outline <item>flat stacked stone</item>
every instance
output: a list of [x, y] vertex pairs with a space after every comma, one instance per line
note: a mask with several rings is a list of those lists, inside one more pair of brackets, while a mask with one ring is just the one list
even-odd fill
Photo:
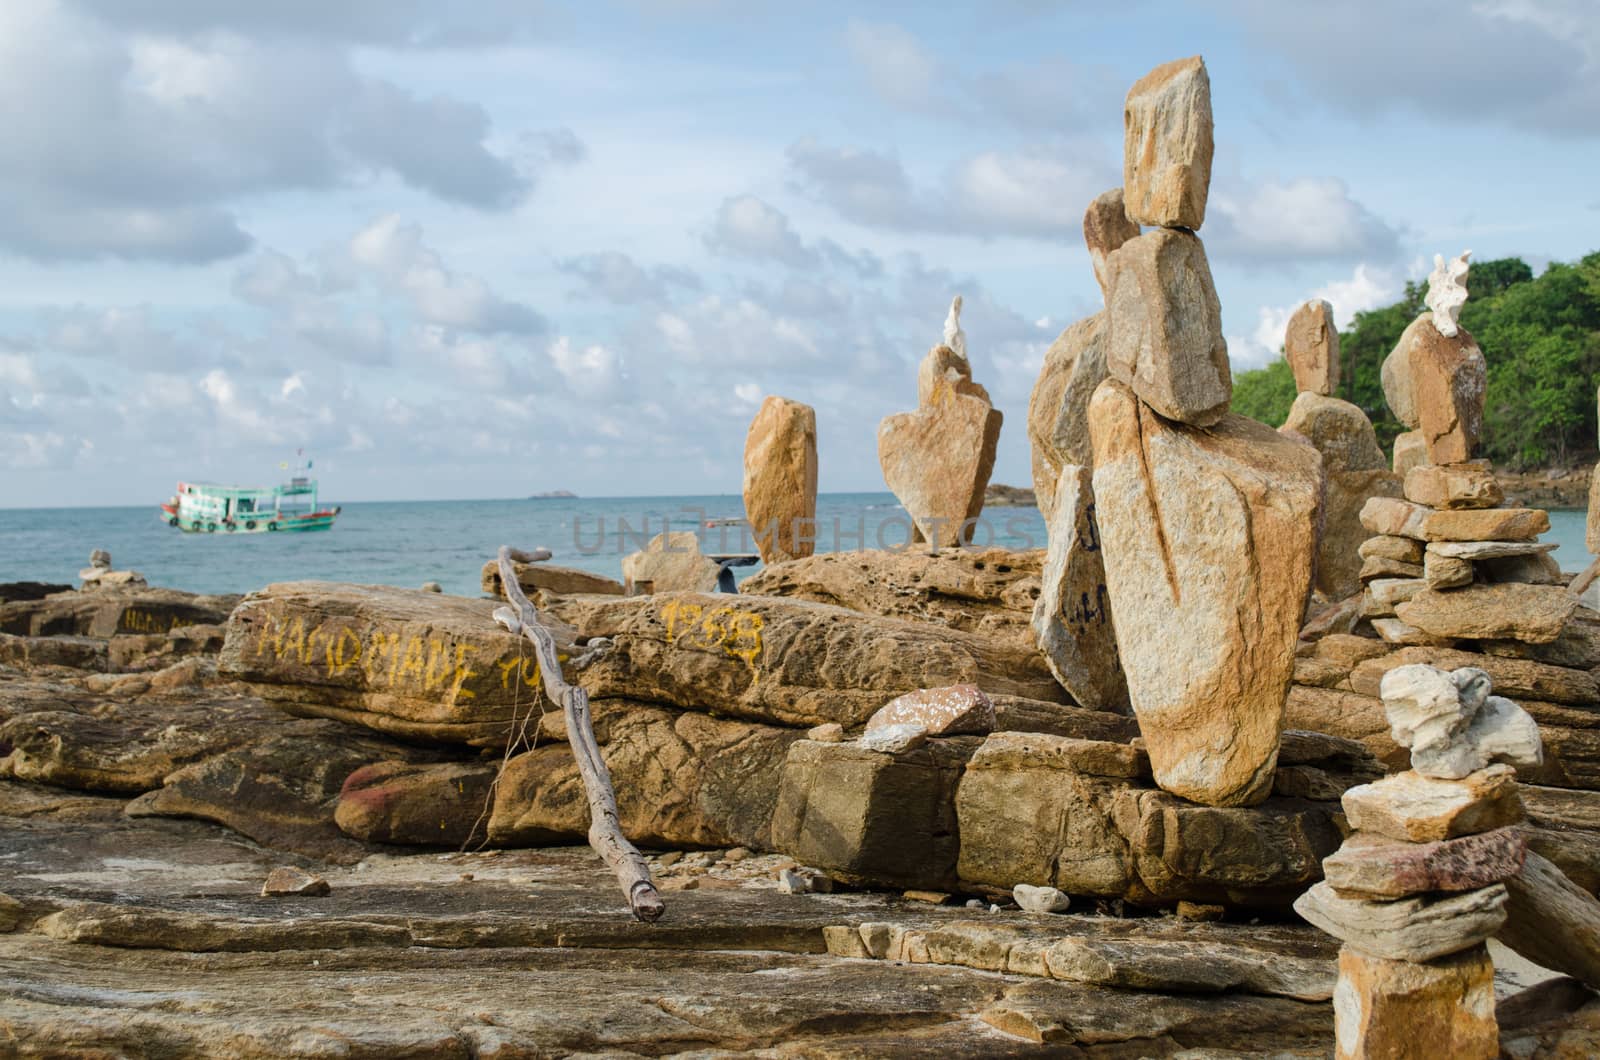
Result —
[[1493, 967], [1485, 943], [1507, 923], [1508, 883], [1523, 871], [1527, 842], [1514, 826], [1524, 818], [1514, 768], [1537, 768], [1543, 756], [1536, 724], [1516, 703], [1490, 695], [1490, 679], [1484, 671], [1465, 667], [1451, 672], [1421, 664], [1398, 667], [1383, 677], [1380, 693], [1391, 737], [1410, 754], [1411, 770], [1345, 791], [1342, 802], [1352, 832], [1340, 849], [1323, 861], [1324, 879], [1299, 898], [1294, 907], [1306, 919], [1343, 942], [1334, 998], [1338, 1057], [1445, 1055], [1488, 1058], [1498, 1055], [1498, 1030], [1494, 1018]]

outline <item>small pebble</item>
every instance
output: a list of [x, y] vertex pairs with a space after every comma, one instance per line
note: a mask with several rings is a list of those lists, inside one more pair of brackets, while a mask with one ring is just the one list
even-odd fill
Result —
[[294, 896], [327, 896], [331, 891], [331, 887], [325, 879], [318, 875], [290, 866], [281, 866], [272, 869], [262, 887], [261, 895], [271, 897]]
[[1017, 904], [1023, 911], [1033, 913], [1059, 913], [1067, 911], [1070, 905], [1070, 897], [1055, 887], [1018, 884], [1012, 890], [1013, 897]]
[[929, 904], [940, 905], [944, 904], [952, 897], [948, 893], [934, 891], [913, 889], [902, 892], [902, 897], [907, 900], [922, 902]]
[[815, 742], [830, 743], [841, 743], [844, 738], [843, 726], [835, 722], [827, 722], [814, 727], [807, 731], [807, 739]]
[[743, 847], [736, 847], [728, 850], [724, 855], [723, 860], [729, 863], [736, 863], [747, 859], [752, 856], [751, 851]]
[[985, 908], [985, 903], [980, 899], [974, 898], [966, 901], [965, 906], [966, 908], [977, 909], [981, 909]]
[[682, 859], [683, 855], [682, 851], [669, 851], [658, 856], [656, 860], [657, 865], [663, 868], [670, 867]]
[[462, 882], [470, 882], [475, 879], [475, 875], [472, 873], [461, 873], [458, 879]]

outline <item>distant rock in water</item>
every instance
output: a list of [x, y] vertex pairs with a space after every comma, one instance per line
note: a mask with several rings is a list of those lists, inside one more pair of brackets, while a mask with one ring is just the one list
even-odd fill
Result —
[[1002, 484], [989, 484], [985, 490], [984, 507], [1032, 507], [1036, 505], [1035, 493], [1033, 489]]
[[528, 499], [577, 499], [579, 495], [569, 490], [551, 490], [530, 495]]

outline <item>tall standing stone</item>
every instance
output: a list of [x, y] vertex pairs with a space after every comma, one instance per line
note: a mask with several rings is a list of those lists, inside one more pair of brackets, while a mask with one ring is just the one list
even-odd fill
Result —
[[1214, 145], [1209, 78], [1202, 59], [1197, 56], [1160, 65], [1134, 84], [1126, 97], [1123, 177], [1126, 216], [1137, 224], [1198, 230], [1204, 222]]
[[1066, 465], [1092, 466], [1093, 455], [1087, 428], [1087, 407], [1094, 390], [1106, 376], [1106, 316], [1103, 311], [1070, 326], [1063, 331], [1045, 354], [1044, 362], [1030, 398], [1028, 424], [1034, 487], [1039, 510], [1049, 521], [1057, 479]]
[[1132, 239], [1109, 256], [1110, 285], [1107, 365], [1109, 376], [1129, 385], [1137, 396], [1165, 418], [1199, 426], [1211, 426], [1226, 414], [1232, 395], [1231, 372], [1220, 320], [1220, 306], [1202, 244], [1192, 232], [1161, 228]]
[[1340, 342], [1331, 305], [1323, 300], [1310, 300], [1298, 307], [1289, 320], [1285, 336], [1285, 355], [1293, 373], [1298, 391], [1327, 396], [1334, 394], [1341, 377]]
[[1499, 1031], [1495, 1017], [1494, 966], [1483, 944], [1428, 965], [1369, 956], [1351, 945], [1341, 947], [1335, 1001], [1336, 1057], [1340, 1060], [1364, 1060], [1444, 1057], [1487, 1060], [1499, 1055]]
[[1460, 463], [1472, 459], [1481, 433], [1487, 378], [1485, 358], [1473, 337], [1464, 329], [1456, 327], [1454, 336], [1445, 336], [1434, 326], [1431, 313], [1424, 313], [1409, 325], [1382, 367], [1385, 396], [1397, 417], [1408, 426], [1421, 430], [1431, 464]]
[[1125, 210], [1123, 189], [1119, 187], [1104, 193], [1091, 202], [1085, 213], [1083, 225], [1085, 242], [1090, 255], [1091, 265], [1104, 297], [1109, 299], [1109, 277], [1107, 269], [1107, 257], [1129, 240], [1140, 235], [1139, 225], [1128, 218]]
[[1041, 651], [1054, 675], [1076, 702], [1092, 709], [1125, 711], [1128, 704], [1127, 685], [1119, 659], [1104, 566], [1090, 468], [1069, 464], [1062, 469], [1055, 492], [1055, 503], [1049, 523], [1049, 547], [1031, 623]]
[[745, 447], [743, 492], [746, 515], [763, 561], [769, 564], [813, 555], [818, 465], [816, 439], [816, 419], [813, 407], [774, 394], [766, 398], [750, 426]]
[[1247, 418], [1229, 414], [1205, 431], [1162, 420], [1125, 385], [1110, 379], [1098, 389], [1090, 405], [1089, 424], [1095, 452], [1093, 485], [1116, 636], [1133, 706], [1147, 744], [1156, 781], [1170, 793], [1213, 806], [1252, 805], [1269, 795], [1300, 623], [1311, 585], [1321, 493], [1321, 458], [1314, 449]]

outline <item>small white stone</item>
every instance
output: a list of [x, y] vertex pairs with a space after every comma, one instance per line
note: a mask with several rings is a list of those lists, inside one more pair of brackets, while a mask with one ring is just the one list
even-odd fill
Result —
[[925, 727], [910, 724], [888, 725], [866, 733], [860, 739], [860, 744], [868, 750], [881, 753], [897, 753], [913, 749], [925, 743], [928, 737]]
[[1018, 884], [1012, 890], [1013, 898], [1022, 910], [1033, 913], [1056, 913], [1065, 912], [1070, 906], [1070, 897], [1055, 887]]

